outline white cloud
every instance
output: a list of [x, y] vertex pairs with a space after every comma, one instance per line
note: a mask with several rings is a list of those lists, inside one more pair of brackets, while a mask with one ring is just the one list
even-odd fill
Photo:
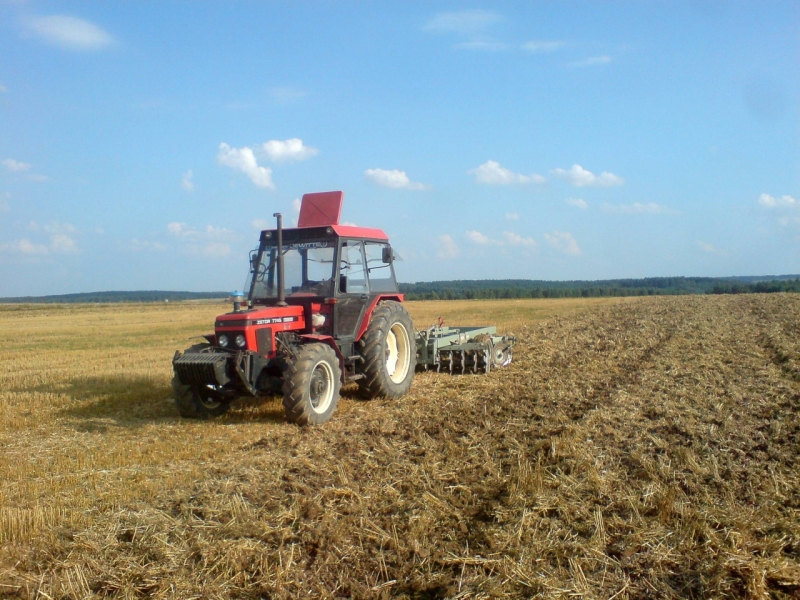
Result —
[[464, 233], [470, 241], [476, 244], [481, 245], [489, 245], [498, 244], [498, 242], [489, 238], [481, 232], [474, 230], [469, 230]]
[[505, 219], [510, 220], [514, 221], [519, 220], [519, 216], [517, 213], [513, 213], [507, 212], [509, 213], [505, 213]]
[[614, 205], [606, 203], [601, 206], [602, 210], [609, 214], [656, 214], [677, 215], [681, 213], [667, 207], [653, 202], [644, 204], [636, 202], [632, 204], [626, 204]]
[[76, 242], [71, 236], [64, 234], [55, 234], [51, 236], [51, 245], [50, 247], [53, 253], [60, 254], [75, 254], [79, 252]]
[[785, 195], [777, 198], [763, 192], [758, 199], [758, 203], [767, 208], [800, 208], [800, 202], [791, 196]]
[[[61, 234], [73, 234], [77, 232], [76, 228], [72, 225], [68, 223], [60, 223], [52, 221], [41, 227], [45, 232], [52, 235]], [[38, 230], [38, 226], [32, 221], [30, 225], [36, 230]]]
[[507, 231], [503, 232], [503, 240], [495, 240], [476, 230], [469, 230], [465, 232], [466, 237], [474, 244], [482, 246], [519, 246], [531, 248], [538, 246], [538, 243], [532, 238], [522, 236], [513, 232]]
[[580, 68], [603, 65], [608, 64], [612, 61], [611, 57], [606, 55], [598, 56], [590, 57], [586, 59], [579, 61], [574, 62], [569, 66]]
[[544, 236], [548, 244], [555, 249], [568, 255], [577, 256], [581, 254], [581, 251], [574, 237], [568, 232], [563, 232], [555, 231], [551, 234], [547, 233]]
[[[228, 229], [207, 225], [203, 231], [181, 222], [172, 222], [167, 224], [168, 234], [180, 240], [180, 251], [184, 254], [191, 256], [198, 256], [214, 258], [229, 256], [232, 252], [229, 242], [236, 238], [236, 233]], [[141, 249], [160, 249], [155, 247], [148, 247], [144, 245]], [[254, 227], [259, 221], [253, 221]]]
[[505, 241], [508, 245], [513, 246], [535, 247], [539, 245], [533, 238], [529, 237], [524, 237], [512, 232], [506, 231], [503, 233]]
[[231, 239], [235, 235], [233, 231], [225, 228], [221, 228], [215, 227], [211, 225], [206, 226], [205, 234], [208, 238], [213, 239]]
[[434, 17], [424, 26], [424, 30], [432, 32], [448, 32], [464, 34], [473, 34], [484, 30], [493, 24], [503, 20], [502, 16], [491, 11], [479, 9], [469, 9], [460, 11], [440, 13]]
[[234, 148], [223, 142], [219, 147], [217, 158], [219, 164], [223, 165], [242, 172], [249, 177], [252, 182], [257, 186], [263, 188], [275, 189], [275, 185], [272, 181], [272, 171], [270, 168], [259, 166], [252, 150], [250, 147]]
[[554, 176], [558, 178], [566, 181], [576, 187], [608, 187], [622, 185], [624, 184], [624, 179], [610, 172], [603, 172], [598, 176], [585, 169], [578, 164], [574, 164], [569, 170], [558, 168], [551, 171]]
[[482, 51], [490, 51], [494, 52], [504, 50], [509, 46], [502, 42], [487, 40], [470, 40], [470, 41], [458, 43], [453, 47], [460, 49]]
[[45, 175], [31, 173], [32, 164], [23, 162], [11, 158], [7, 158], [0, 161], [0, 164], [7, 170], [13, 173], [17, 173], [24, 174], [25, 178], [29, 180], [29, 181], [40, 182], [48, 181], [50, 179]]
[[585, 210], [588, 209], [588, 203], [584, 200], [580, 198], [569, 198], [565, 200], [566, 204]]
[[6, 158], [8, 159], [3, 159], [0, 163], [8, 170], [12, 172], [24, 172], [28, 171], [32, 168], [32, 164], [14, 160], [16, 159]]
[[460, 254], [460, 249], [450, 235], [444, 234], [439, 237], [437, 241], [437, 257], [440, 259], [452, 259], [456, 257]]
[[49, 248], [45, 245], [33, 243], [28, 238], [24, 238], [12, 242], [0, 245], [0, 251], [31, 256], [49, 255]]
[[180, 222], [171, 222], [167, 224], [167, 229], [169, 234], [178, 237], [187, 237], [198, 234], [196, 229], [190, 228], [187, 224]]
[[722, 256], [726, 256], [727, 254], [726, 252], [715, 247], [712, 244], [697, 240], [697, 244], [699, 248], [705, 252]]
[[544, 40], [532, 40], [521, 45], [521, 48], [526, 51], [533, 53], [550, 53], [558, 50], [566, 44], [562, 41]]
[[193, 172], [191, 169], [184, 173], [181, 182], [181, 187], [187, 192], [191, 193], [194, 189], [194, 184], [192, 180], [193, 176]]
[[78, 254], [80, 251], [74, 237], [78, 230], [71, 224], [52, 221], [42, 227], [32, 220], [25, 228], [33, 232], [43, 232], [49, 235], [50, 240], [49, 245], [33, 242], [28, 238], [23, 238], [1, 246], [0, 249], [9, 252], [31, 256], [39, 256], [51, 254]]
[[272, 225], [268, 220], [264, 219], [255, 219], [250, 222], [254, 229], [261, 231], [261, 230], [270, 229]]
[[98, 50], [111, 45], [114, 41], [113, 37], [97, 25], [78, 18], [60, 15], [46, 16], [29, 18], [24, 22], [26, 33], [36, 36], [49, 43], [64, 49], [85, 51]]
[[235, 237], [235, 233], [231, 230], [225, 228], [215, 227], [208, 224], [203, 232], [182, 222], [171, 222], [167, 224], [168, 234], [178, 238], [191, 239], [229, 240]]
[[486, 184], [496, 185], [523, 184], [533, 183], [538, 184], [543, 183], [547, 180], [542, 176], [537, 174], [525, 175], [513, 172], [503, 167], [497, 162], [489, 159], [487, 162], [474, 169], [468, 171], [467, 173], [475, 177], [476, 182]]
[[376, 185], [397, 189], [420, 190], [424, 190], [430, 187], [425, 184], [411, 181], [405, 172], [400, 170], [387, 170], [379, 169], [367, 169], [364, 173], [365, 178]]
[[296, 160], [297, 161], [305, 160], [318, 154], [318, 149], [304, 145], [301, 139], [297, 138], [292, 138], [284, 141], [276, 140], [271, 140], [262, 144], [261, 149], [266, 156], [271, 160], [275, 162]]

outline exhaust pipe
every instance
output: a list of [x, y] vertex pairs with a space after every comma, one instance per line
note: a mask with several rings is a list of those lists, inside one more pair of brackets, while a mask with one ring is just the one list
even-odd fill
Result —
[[274, 213], [273, 215], [277, 220], [277, 245], [278, 259], [277, 263], [278, 277], [278, 289], [277, 306], [287, 306], [285, 299], [284, 265], [282, 242], [282, 213]]

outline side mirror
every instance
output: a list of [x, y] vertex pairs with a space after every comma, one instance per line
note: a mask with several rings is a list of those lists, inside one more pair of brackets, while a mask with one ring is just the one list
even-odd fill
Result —
[[339, 277], [339, 289], [341, 293], [347, 293], [347, 276], [343, 274], [342, 273]]
[[390, 264], [393, 259], [393, 252], [391, 247], [387, 246], [382, 246], [382, 262], [385, 264]]
[[258, 266], [258, 255], [257, 251], [252, 251], [250, 255], [251, 269], [251, 271], [255, 272], [257, 270]]

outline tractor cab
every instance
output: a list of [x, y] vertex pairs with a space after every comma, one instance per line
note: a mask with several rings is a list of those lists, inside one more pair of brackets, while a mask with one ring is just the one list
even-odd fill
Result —
[[[374, 292], [397, 293], [397, 287], [393, 266], [393, 252], [384, 233], [380, 230], [345, 226], [287, 229], [283, 230], [282, 256], [284, 264], [284, 301], [290, 304], [295, 300], [311, 297], [329, 298]], [[263, 231], [259, 248], [251, 254], [251, 270], [248, 299], [251, 304], [275, 305], [280, 291], [277, 275], [278, 261], [278, 248], [275, 231]]]
[[386, 234], [379, 229], [342, 225], [338, 223], [343, 197], [343, 192], [304, 194], [297, 228], [262, 230], [258, 249], [251, 253], [251, 265], [247, 299], [249, 308], [257, 310], [267, 307], [303, 306], [307, 332], [332, 336], [341, 345], [350, 346], [359, 336], [359, 330], [369, 310], [383, 299], [403, 300], [399, 294], [393, 266], [394, 255]]

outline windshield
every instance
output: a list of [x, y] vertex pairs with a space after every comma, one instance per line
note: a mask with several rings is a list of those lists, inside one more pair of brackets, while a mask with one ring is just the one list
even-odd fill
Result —
[[[289, 297], [294, 296], [333, 296], [332, 284], [334, 271], [334, 243], [327, 241], [283, 244], [285, 296]], [[256, 260], [251, 271], [252, 281], [250, 299], [263, 299], [278, 298], [277, 265], [277, 246], [264, 246], [260, 261]]]

